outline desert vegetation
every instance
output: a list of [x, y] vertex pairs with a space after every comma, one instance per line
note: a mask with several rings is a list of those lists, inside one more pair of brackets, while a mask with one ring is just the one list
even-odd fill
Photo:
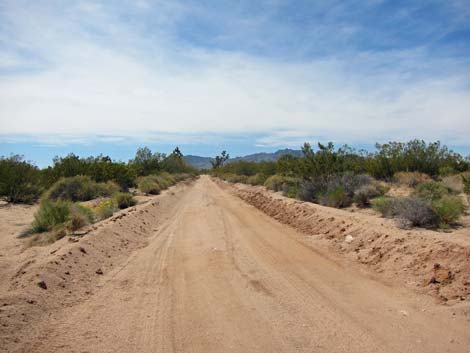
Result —
[[29, 231], [35, 235], [32, 242], [36, 244], [52, 242], [87, 225], [111, 217], [116, 211], [130, 207], [137, 203], [133, 194], [139, 193], [155, 195], [175, 184], [196, 174], [196, 170], [185, 163], [183, 156], [178, 147], [169, 155], [153, 152], [147, 147], [137, 149], [135, 157], [126, 163], [113, 160], [106, 156], [81, 158], [73, 154], [63, 157], [55, 157], [51, 166], [41, 169], [18, 155], [0, 158], [0, 197], [11, 203], [31, 203], [39, 202], [39, 208]]
[[[254, 162], [238, 161], [214, 167], [211, 173], [229, 182], [264, 186], [269, 189], [282, 192], [286, 196], [331, 207], [343, 208], [355, 205], [360, 208], [372, 207], [384, 217], [397, 219], [397, 226], [404, 227], [448, 228], [457, 223], [465, 210], [464, 193], [470, 193], [470, 156], [464, 157], [437, 142], [429, 143], [419, 140], [413, 140], [405, 143], [393, 142], [385, 144], [376, 144], [376, 151], [372, 152], [357, 150], [344, 146], [336, 149], [331, 142], [325, 145], [319, 143], [316, 152], [308, 142], [303, 145], [301, 157], [286, 155], [275, 162]], [[403, 195], [389, 194], [390, 189], [403, 189]]]

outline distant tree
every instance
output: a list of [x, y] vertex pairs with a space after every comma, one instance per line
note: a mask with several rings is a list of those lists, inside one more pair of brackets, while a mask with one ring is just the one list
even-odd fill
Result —
[[212, 168], [215, 169], [222, 167], [224, 164], [229, 158], [229, 154], [224, 150], [223, 150], [220, 155], [216, 156], [214, 160], [212, 162], [211, 160]]
[[0, 157], [0, 196], [5, 197], [7, 201], [15, 203], [19, 202], [24, 203], [32, 203], [39, 197], [41, 190], [39, 183], [40, 177], [40, 172], [38, 168], [30, 163], [23, 160], [23, 156], [17, 155], [12, 155], [10, 158]]
[[135, 157], [129, 164], [133, 165], [136, 170], [138, 175], [148, 175], [157, 171], [161, 169], [161, 163], [165, 157], [165, 155], [160, 153], [153, 153], [148, 147], [138, 148]]

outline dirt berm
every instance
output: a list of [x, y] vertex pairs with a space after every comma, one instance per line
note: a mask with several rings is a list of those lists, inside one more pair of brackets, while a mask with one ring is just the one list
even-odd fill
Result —
[[230, 184], [216, 179], [219, 185], [270, 216], [310, 236], [311, 241], [342, 253], [349, 258], [373, 268], [381, 276], [433, 295], [439, 300], [449, 305], [459, 304], [469, 315], [470, 289], [470, 229], [461, 229], [448, 233], [419, 229], [406, 230], [398, 229], [392, 220], [385, 219], [375, 215], [336, 209], [288, 198], [259, 186], [252, 186], [241, 184]]

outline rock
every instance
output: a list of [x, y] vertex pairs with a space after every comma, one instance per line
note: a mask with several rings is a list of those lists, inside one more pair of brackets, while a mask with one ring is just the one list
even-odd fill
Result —
[[45, 290], [47, 290], [47, 283], [46, 285], [45, 281], [41, 281], [36, 284], [41, 288]]
[[351, 235], [347, 234], [349, 235], [346, 235], [344, 241], [347, 243], [351, 243], [354, 239]]
[[103, 273], [102, 269], [98, 269], [97, 271], [96, 269], [96, 274], [101, 275], [103, 275]]
[[402, 315], [407, 317], [408, 315], [409, 317], [409, 313], [408, 312], [404, 310], [400, 310], [400, 312]]
[[82, 253], [86, 254], [87, 253], [85, 249], [83, 247], [79, 247], [79, 249]]

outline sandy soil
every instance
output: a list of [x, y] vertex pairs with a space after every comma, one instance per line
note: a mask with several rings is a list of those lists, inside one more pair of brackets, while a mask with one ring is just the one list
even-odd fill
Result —
[[[453, 309], [436, 304], [433, 298], [381, 280], [347, 258], [330, 253], [312, 243], [311, 238], [277, 221], [228, 192], [226, 188], [203, 176], [193, 184], [179, 186], [102, 224], [82, 238], [72, 242], [64, 240], [42, 249], [48, 255], [38, 259], [9, 281], [9, 293], [0, 292], [0, 351], [15, 352], [337, 352], [467, 352], [470, 345], [470, 320], [464, 315], [453, 315]], [[47, 284], [47, 289], [40, 288], [36, 283], [40, 280]]]

